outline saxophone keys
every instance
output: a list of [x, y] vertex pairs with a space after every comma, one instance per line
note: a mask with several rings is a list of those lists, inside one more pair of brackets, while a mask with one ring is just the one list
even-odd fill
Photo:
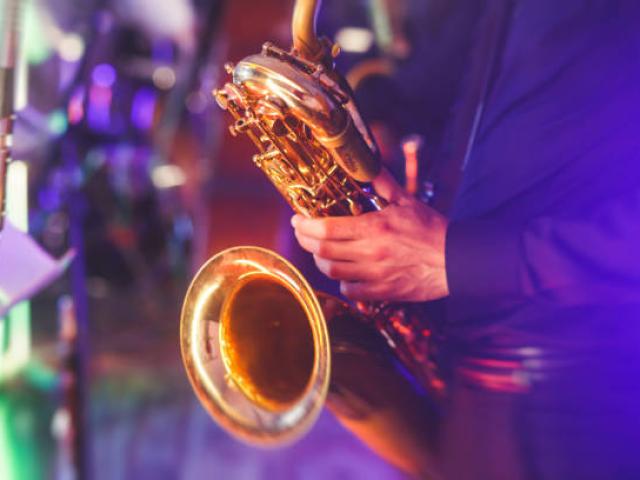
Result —
[[355, 216], [359, 215], [363, 213], [363, 209], [361, 205], [356, 202], [354, 202], [352, 198], [348, 197], [347, 198], [347, 204], [351, 215]]
[[265, 162], [269, 162], [279, 157], [281, 153], [276, 149], [271, 149], [261, 153], [255, 154], [252, 159], [255, 164], [259, 167], [263, 166]]
[[228, 96], [227, 92], [222, 89], [216, 89], [214, 90], [213, 91], [213, 95], [217, 103], [221, 109], [226, 110], [228, 109], [229, 96]]
[[229, 130], [232, 136], [236, 136], [241, 133], [244, 133], [251, 125], [251, 124], [255, 122], [251, 119], [239, 118], [230, 126], [229, 125]]
[[286, 136], [289, 132], [285, 124], [282, 120], [278, 119], [273, 123], [272, 128], [273, 133], [278, 137], [281, 137]]
[[332, 58], [337, 58], [341, 52], [341, 48], [339, 44], [337, 43], [333, 43], [331, 46], [331, 48], [330, 53]]
[[255, 106], [255, 110], [256, 114], [270, 118], [274, 118], [278, 119], [284, 116], [285, 106], [282, 102], [280, 102], [276, 99], [264, 99], [264, 98], [257, 101]]
[[274, 45], [270, 42], [265, 42], [264, 44], [263, 42], [261, 53], [266, 56], [270, 54], [274, 47]]

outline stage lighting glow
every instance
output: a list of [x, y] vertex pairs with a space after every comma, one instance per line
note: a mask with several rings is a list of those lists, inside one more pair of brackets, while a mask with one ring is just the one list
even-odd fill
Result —
[[419, 164], [418, 152], [423, 142], [422, 138], [418, 135], [412, 135], [402, 140], [402, 149], [405, 160], [405, 173], [406, 183], [405, 187], [408, 193], [415, 195], [418, 191], [418, 162]]
[[148, 130], [152, 127], [156, 108], [156, 92], [149, 88], [143, 87], [136, 92], [133, 99], [131, 109], [131, 121], [139, 130]]
[[111, 104], [113, 96], [112, 92], [110, 88], [94, 84], [89, 91], [89, 98], [87, 116], [88, 124], [93, 128], [99, 130], [105, 130], [109, 128], [111, 124]]
[[51, 133], [56, 136], [62, 135], [66, 132], [68, 125], [68, 121], [67, 116], [63, 110], [58, 109], [53, 112], [49, 115], [48, 122], [48, 126]]
[[60, 40], [57, 46], [58, 53], [62, 60], [69, 62], [78, 62], [82, 57], [85, 50], [85, 45], [83, 39], [79, 35], [71, 33], [63, 36]]
[[112, 65], [108, 64], [100, 64], [95, 66], [92, 73], [92, 79], [95, 84], [101, 87], [109, 88], [115, 83], [116, 77], [116, 73], [115, 69]]
[[201, 91], [196, 91], [189, 94], [186, 99], [185, 103], [189, 111], [194, 114], [199, 114], [203, 112], [207, 108], [208, 104], [208, 99]]
[[47, 33], [50, 28], [46, 18], [41, 12], [42, 6], [37, 2], [30, 1], [26, 2], [21, 2], [24, 6], [24, 19], [22, 25], [22, 35], [24, 54], [28, 63], [38, 65], [50, 58], [51, 54], [53, 53], [51, 41], [47, 37]]
[[85, 162], [90, 172], [93, 172], [103, 167], [107, 162], [107, 155], [104, 149], [98, 148], [94, 148], [87, 153]]
[[338, 31], [336, 35], [335, 40], [339, 45], [343, 51], [354, 53], [365, 53], [370, 49], [374, 41], [374, 33], [365, 28], [353, 27], [345, 27]]
[[152, 77], [153, 81], [156, 87], [162, 90], [169, 90], [175, 85], [176, 81], [176, 76], [174, 70], [170, 67], [165, 65], [159, 67], [154, 70]]
[[84, 115], [84, 108], [85, 92], [84, 87], [80, 86], [73, 92], [70, 98], [69, 103], [67, 109], [67, 114], [69, 123], [73, 124], [77, 124], [83, 119]]
[[167, 164], [169, 165], [161, 165], [154, 168], [152, 172], [152, 180], [156, 188], [163, 189], [177, 187], [183, 185], [186, 181], [186, 175], [183, 170], [183, 169], [176, 165]]

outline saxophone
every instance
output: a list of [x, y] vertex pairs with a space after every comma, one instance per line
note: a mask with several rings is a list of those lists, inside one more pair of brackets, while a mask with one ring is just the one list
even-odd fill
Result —
[[[313, 424], [325, 403], [344, 425], [387, 460], [409, 472], [420, 475], [431, 470], [439, 415], [434, 399], [442, 389], [429, 359], [429, 330], [421, 320], [419, 306], [380, 303], [352, 306], [325, 294], [314, 292], [296, 268], [276, 253], [257, 247], [234, 247], [215, 255], [196, 274], [187, 292], [181, 314], [181, 351], [185, 367], [196, 395], [214, 419], [235, 437], [258, 446], [284, 445], [302, 436]], [[288, 52], [266, 42], [261, 53], [244, 58], [236, 65], [224, 65], [233, 80], [214, 92], [218, 105], [232, 115], [231, 135], [246, 134], [259, 149], [253, 160], [296, 212], [312, 217], [355, 215], [385, 208], [385, 200], [374, 193], [369, 184], [381, 169], [376, 145], [355, 105], [348, 84], [334, 71], [333, 62], [339, 48], [315, 34], [315, 20], [320, 2], [316, 0], [296, 0], [293, 17], [293, 48]]]

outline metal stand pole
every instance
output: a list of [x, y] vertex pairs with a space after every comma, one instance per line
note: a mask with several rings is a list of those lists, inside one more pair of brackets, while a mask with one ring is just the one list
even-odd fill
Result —
[[[80, 187], [74, 187], [68, 197], [69, 231], [70, 247], [75, 251], [76, 256], [70, 267], [71, 293], [73, 301], [77, 328], [76, 350], [74, 356], [73, 366], [75, 375], [74, 410], [72, 417], [75, 421], [76, 432], [73, 441], [73, 456], [78, 480], [89, 479], [91, 474], [90, 461], [91, 446], [87, 410], [89, 402], [89, 381], [88, 370], [90, 346], [89, 339], [89, 321], [85, 261], [83, 227], [86, 208], [86, 200]], [[80, 170], [81, 166], [73, 145], [67, 144], [63, 149], [63, 157], [69, 174], [73, 175]]]

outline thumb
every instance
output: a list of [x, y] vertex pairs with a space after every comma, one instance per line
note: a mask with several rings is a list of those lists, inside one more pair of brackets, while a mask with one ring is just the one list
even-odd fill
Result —
[[406, 193], [387, 169], [383, 167], [380, 172], [372, 182], [372, 184], [377, 194], [378, 194], [390, 203], [398, 203], [406, 197]]

